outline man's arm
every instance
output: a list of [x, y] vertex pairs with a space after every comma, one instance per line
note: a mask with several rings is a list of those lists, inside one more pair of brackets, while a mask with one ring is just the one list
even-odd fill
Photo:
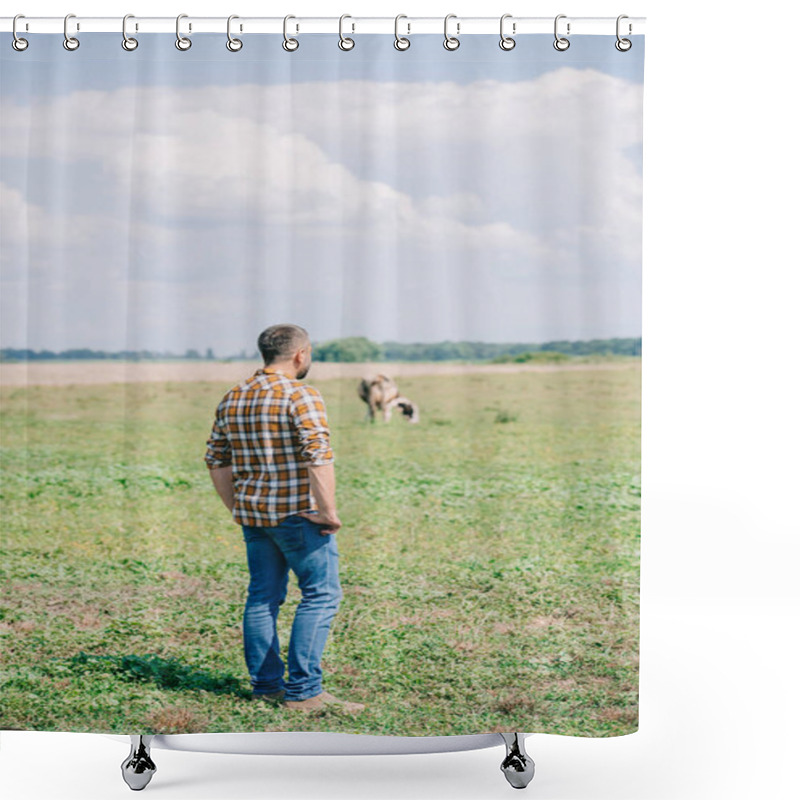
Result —
[[318, 391], [312, 387], [304, 386], [293, 395], [290, 405], [290, 413], [300, 444], [300, 455], [307, 468], [311, 491], [319, 509], [319, 513], [314, 515], [302, 514], [324, 526], [321, 532], [327, 534], [334, 533], [342, 526], [336, 512], [335, 493], [334, 455], [330, 443], [330, 434], [324, 401]]
[[312, 492], [322, 515], [327, 517], [336, 516], [334, 463], [318, 465], [308, 464], [308, 472]]
[[229, 466], [210, 468], [209, 471], [214, 487], [225, 506], [232, 512], [234, 507], [234, 485], [232, 471], [232, 465]]
[[221, 420], [221, 413], [224, 405], [224, 401], [219, 405], [210, 436], [207, 442], [207, 447], [205, 459], [213, 485], [228, 510], [232, 512], [234, 507], [234, 485], [230, 443]]
[[335, 504], [335, 481], [334, 464], [332, 462], [319, 465], [307, 464], [311, 490], [319, 508], [318, 513], [312, 515], [302, 513], [300, 514], [323, 526], [320, 532], [324, 534], [334, 534], [341, 528], [341, 522], [338, 517]]

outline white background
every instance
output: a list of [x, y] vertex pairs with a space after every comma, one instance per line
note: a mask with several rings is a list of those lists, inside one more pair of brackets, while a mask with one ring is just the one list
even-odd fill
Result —
[[[800, 549], [797, 516], [798, 393], [797, 388], [798, 182], [795, 44], [800, 26], [796, 4], [717, 2], [580, 2], [499, 6], [491, 2], [347, 2], [346, 6], [301, 0], [282, 5], [247, 2], [143, 2], [127, 5], [109, 0], [72, 5], [40, 0], [3, 11], [31, 16], [194, 15], [396, 16], [497, 15], [646, 16], [644, 191], [643, 539], [640, 732], [628, 737], [594, 740], [538, 735], [527, 739], [538, 773], [527, 793], [542, 800], [797, 798], [798, 704], [797, 636], [800, 601], [796, 579]], [[482, 799], [509, 797], [512, 791], [498, 770], [503, 748], [473, 752], [424, 756], [294, 757], [227, 756], [154, 750], [158, 771], [146, 793], [163, 799], [347, 798]], [[0, 741], [0, 783], [5, 799], [130, 797], [118, 769], [129, 747], [100, 735], [3, 732]]]

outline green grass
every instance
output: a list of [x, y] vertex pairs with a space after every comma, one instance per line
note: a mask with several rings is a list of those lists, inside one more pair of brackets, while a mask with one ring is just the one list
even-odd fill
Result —
[[[622, 735], [637, 730], [638, 596], [640, 495], [640, 361], [618, 369], [406, 377], [400, 389], [421, 406], [421, 422], [412, 426], [397, 414], [389, 425], [366, 423], [353, 379], [310, 382], [326, 396], [336, 460], [343, 601], [322, 660], [327, 690], [368, 705], [358, 717], [333, 710], [304, 715], [251, 702], [242, 651], [241, 622], [248, 577], [242, 536], [213, 491], [202, 457], [214, 409], [227, 386], [207, 383], [42, 387], [3, 390], [2, 465], [3, 518], [0, 623], [0, 728], [121, 733], [221, 732], [311, 730], [400, 735], [461, 734], [511, 730], [590, 736]], [[279, 621], [284, 653], [299, 592], [293, 580]]]

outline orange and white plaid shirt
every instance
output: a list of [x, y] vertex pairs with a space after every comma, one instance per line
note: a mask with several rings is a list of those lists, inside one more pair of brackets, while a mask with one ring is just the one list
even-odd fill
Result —
[[307, 465], [322, 465], [334, 462], [324, 401], [319, 390], [265, 366], [257, 371], [253, 376], [230, 390], [219, 404], [205, 455], [206, 464], [211, 469], [232, 465], [234, 485], [233, 521], [246, 526], [275, 526], [286, 516], [302, 511], [316, 511], [318, 507], [311, 491]]

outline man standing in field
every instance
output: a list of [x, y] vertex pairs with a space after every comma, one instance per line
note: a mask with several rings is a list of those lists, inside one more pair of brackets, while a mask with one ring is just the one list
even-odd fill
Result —
[[[342, 701], [322, 689], [321, 656], [342, 595], [338, 572], [338, 550], [335, 533], [341, 526], [335, 507], [334, 459], [324, 401], [317, 389], [302, 382], [310, 367], [312, 346], [306, 329], [292, 324], [278, 324], [265, 329], [257, 341], [265, 365], [252, 376], [229, 391], [219, 404], [205, 456], [214, 488], [241, 528], [246, 545], [250, 580], [243, 620], [244, 653], [254, 697], [282, 704], [287, 708], [308, 711], [334, 706], [353, 712], [363, 710], [363, 704]], [[294, 616], [288, 651], [288, 678], [285, 682], [277, 629], [278, 610], [286, 597], [289, 568], [296, 574], [302, 597]]]

